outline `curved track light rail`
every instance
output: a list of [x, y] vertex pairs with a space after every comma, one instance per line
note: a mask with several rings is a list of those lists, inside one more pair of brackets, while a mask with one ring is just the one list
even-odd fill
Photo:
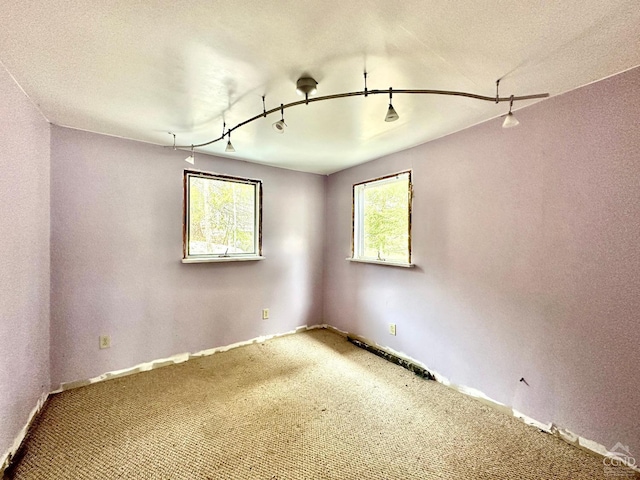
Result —
[[466, 92], [456, 91], [424, 89], [393, 89], [391, 88], [382, 90], [378, 89], [369, 90], [365, 88], [365, 90], [328, 95], [311, 98], [306, 97], [305, 99], [278, 106], [269, 110], [264, 110], [260, 113], [240, 123], [229, 129], [219, 137], [204, 143], [199, 144], [174, 146], [174, 149], [179, 148], [197, 148], [207, 146], [222, 140], [229, 134], [235, 130], [247, 124], [276, 112], [281, 112], [285, 109], [311, 103], [342, 98], [383, 94], [388, 95], [392, 92], [395, 94], [417, 94], [442, 95], [463, 97], [496, 103], [505, 102], [510, 102], [519, 101], [548, 98], [549, 93], [505, 97], [480, 95]]

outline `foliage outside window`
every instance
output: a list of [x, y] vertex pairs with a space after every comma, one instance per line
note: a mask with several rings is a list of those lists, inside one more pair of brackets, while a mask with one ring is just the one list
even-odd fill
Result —
[[183, 247], [184, 259], [237, 259], [261, 256], [261, 181], [193, 171], [185, 171], [184, 181], [185, 197]]
[[354, 185], [353, 190], [353, 260], [359, 260], [377, 262], [387, 262], [410, 265], [411, 261], [410, 229], [411, 225], [411, 171], [401, 173]]

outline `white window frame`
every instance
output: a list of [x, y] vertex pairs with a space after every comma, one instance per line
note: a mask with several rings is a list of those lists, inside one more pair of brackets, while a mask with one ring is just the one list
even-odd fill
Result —
[[[353, 185], [352, 194], [352, 225], [351, 248], [351, 257], [346, 259], [353, 262], [370, 263], [392, 266], [407, 267], [413, 267], [412, 259], [411, 240], [412, 206], [413, 191], [412, 174], [411, 170], [404, 171], [369, 180], [357, 183]], [[396, 261], [389, 261], [385, 259], [367, 257], [363, 256], [364, 248], [364, 189], [371, 186], [378, 186], [399, 180], [402, 177], [406, 177], [408, 185], [407, 197], [408, 205], [408, 256], [406, 262]]]
[[[243, 261], [260, 260], [266, 258], [262, 256], [262, 181], [260, 180], [246, 178], [193, 170], [185, 170], [183, 180], [183, 263], [222, 262]], [[189, 203], [190, 195], [190, 178], [204, 178], [214, 180], [239, 183], [253, 185], [255, 189], [255, 198], [254, 253], [249, 253], [203, 254], [190, 254], [189, 249], [190, 207]]]

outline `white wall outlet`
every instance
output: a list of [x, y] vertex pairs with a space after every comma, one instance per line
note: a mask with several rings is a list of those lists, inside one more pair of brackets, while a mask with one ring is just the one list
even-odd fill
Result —
[[101, 349], [105, 349], [110, 348], [111, 344], [111, 340], [109, 335], [103, 335], [99, 337], [99, 348]]
[[396, 335], [396, 324], [392, 323], [390, 323], [389, 326], [389, 331], [390, 335]]
[[268, 308], [264, 308], [262, 311], [262, 319], [265, 320], [269, 319], [269, 310]]

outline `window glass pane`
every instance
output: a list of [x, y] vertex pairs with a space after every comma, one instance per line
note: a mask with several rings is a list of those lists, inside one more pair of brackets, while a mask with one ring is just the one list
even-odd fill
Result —
[[364, 192], [364, 256], [368, 257], [399, 261], [406, 261], [408, 257], [408, 219], [407, 180], [387, 183], [381, 185], [365, 187]]
[[188, 255], [229, 255], [256, 254], [256, 185], [212, 178], [189, 176], [189, 232]]
[[362, 259], [396, 262], [410, 262], [409, 244], [409, 222], [410, 178], [409, 172], [357, 185], [354, 189], [354, 257]]

